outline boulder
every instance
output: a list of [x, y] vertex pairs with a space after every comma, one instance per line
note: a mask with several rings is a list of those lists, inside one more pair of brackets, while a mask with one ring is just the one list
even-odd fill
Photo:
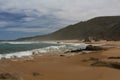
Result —
[[76, 50], [67, 51], [64, 53], [76, 53], [84, 51], [81, 49], [76, 49]]
[[7, 79], [8, 80], [8, 79], [13, 80], [18, 80], [18, 78], [16, 76], [9, 73], [1, 73], [0, 75], [0, 79], [5, 80]]
[[93, 51], [104, 50], [104, 48], [100, 46], [97, 46], [89, 45], [86, 47], [87, 48], [83, 50]]

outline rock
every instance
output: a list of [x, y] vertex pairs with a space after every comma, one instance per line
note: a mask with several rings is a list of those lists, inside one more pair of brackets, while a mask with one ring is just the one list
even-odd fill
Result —
[[67, 51], [64, 53], [76, 53], [84, 51], [81, 49], [76, 49], [76, 50]]
[[3, 57], [2, 56], [1, 60], [7, 60], [7, 58]]
[[62, 42], [57, 42], [57, 44], [60, 44]]
[[91, 38], [90, 37], [86, 37], [84, 40], [84, 42], [92, 42]]
[[64, 57], [65, 55], [60, 54], [62, 55], [59, 56]]
[[110, 62], [99, 60], [101, 59], [90, 57], [92, 58], [88, 59], [82, 60], [82, 62], [93, 62], [89, 65], [93, 66], [98, 67], [107, 67], [116, 69], [120, 69], [120, 63], [116, 62]]
[[15, 56], [11, 56], [11, 59], [17, 59], [18, 57], [14, 55]]
[[34, 59], [34, 57], [30, 56], [24, 56], [20, 59], [24, 61], [25, 60], [26, 61], [30, 61]]
[[87, 62], [92, 61], [95, 62], [100, 60], [98, 58], [90, 57], [92, 58], [82, 60], [82, 62]]
[[93, 63], [92, 62], [91, 66], [96, 66], [101, 67], [99, 66], [104, 67], [110, 67], [110, 64], [106, 62], [101, 61], [97, 61]]
[[100, 61], [98, 60], [100, 59], [92, 57], [88, 60], [96, 61]]
[[111, 67], [116, 69], [120, 69], [120, 63], [115, 62], [117, 63], [113, 62], [115, 63], [111, 63]]
[[40, 54], [40, 52], [36, 50], [37, 51], [33, 51], [32, 54], [32, 55], [36, 55]]
[[86, 48], [86, 49], [83, 50], [93, 51], [104, 50], [104, 48], [99, 46], [88, 45]]
[[95, 62], [91, 64], [91, 66], [104, 67], [108, 67], [118, 69], [120, 69], [120, 63], [116, 62], [109, 62], [97, 60], [95, 60]]
[[32, 74], [33, 76], [37, 76], [42, 75], [38, 72], [33, 72]]
[[120, 59], [120, 57], [108, 57], [108, 59]]
[[114, 62], [110, 62], [100, 61], [96, 61], [96, 62], [91, 64], [91, 66], [106, 67], [115, 68], [116, 69], [120, 69], [120, 63]]
[[13, 80], [18, 80], [16, 76], [9, 73], [1, 73], [0, 75], [0, 79], [4, 80], [8, 79]]

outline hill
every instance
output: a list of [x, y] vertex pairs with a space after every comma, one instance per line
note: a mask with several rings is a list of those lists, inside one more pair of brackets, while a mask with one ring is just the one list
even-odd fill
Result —
[[64, 28], [50, 34], [41, 36], [37, 36], [24, 38], [16, 39], [19, 40], [31, 40], [33, 41], [36, 40], [34, 41], [39, 40], [69, 40], [76, 39], [80, 40], [90, 37], [94, 39], [100, 40], [98, 39], [113, 40], [120, 40], [120, 16], [107, 16], [105, 17], [98, 17], [91, 19], [87, 21], [76, 23], [78, 24], [70, 25]]

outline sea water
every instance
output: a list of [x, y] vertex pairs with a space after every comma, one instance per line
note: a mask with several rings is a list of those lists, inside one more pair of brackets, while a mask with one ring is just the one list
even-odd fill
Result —
[[0, 58], [4, 57], [7, 58], [12, 58], [10, 57], [15, 56], [19, 57], [32, 55], [33, 51], [37, 50], [38, 51], [42, 53], [55, 53], [53, 52], [58, 53], [60, 53], [65, 52], [71, 50], [78, 49], [82, 48], [80, 49], [84, 49], [87, 45], [88, 44], [80, 43], [81, 44], [75, 43], [77, 44], [73, 43], [63, 43], [49, 42], [0, 42]]

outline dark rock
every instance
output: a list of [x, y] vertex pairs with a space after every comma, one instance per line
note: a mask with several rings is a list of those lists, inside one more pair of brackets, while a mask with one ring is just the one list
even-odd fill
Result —
[[104, 48], [99, 46], [88, 45], [86, 48], [87, 49], [83, 49], [86, 50], [91, 51], [95, 51], [104, 50]]
[[8, 73], [1, 73], [0, 75], [0, 79], [7, 79], [18, 80], [16, 76]]
[[91, 62], [92, 61], [91, 65], [90, 63], [91, 66], [100, 67], [107, 67], [116, 69], [120, 69], [120, 63], [116, 62], [111, 62], [101, 61], [100, 59], [91, 57], [90, 59], [82, 60], [84, 62], [89, 62], [90, 61]]
[[57, 44], [60, 44], [62, 42], [57, 42]]
[[64, 53], [76, 53], [84, 51], [81, 49], [76, 49], [76, 50], [67, 51]]
[[116, 69], [120, 69], [120, 63], [114, 62], [109, 62], [101, 61], [97, 61], [93, 63], [92, 62], [91, 66], [104, 67], [108, 67]]
[[118, 62], [114, 63], [111, 63], [111, 67], [116, 69], [120, 69], [120, 63], [116, 63]]
[[100, 59], [92, 57], [88, 60], [96, 61], [100, 61], [98, 60]]
[[32, 74], [33, 76], [37, 76], [42, 75], [38, 72], [33, 72]]
[[100, 60], [98, 58], [90, 57], [92, 58], [82, 60], [82, 62], [86, 62], [93, 61], [95, 62]]
[[108, 59], [120, 59], [120, 57], [108, 57]]
[[111, 65], [109, 63], [101, 61], [97, 61], [93, 63], [92, 62], [91, 66], [99, 66], [97, 67], [102, 66], [100, 67], [104, 66], [102, 67], [106, 66], [104, 67], [110, 67]]
[[86, 37], [84, 40], [84, 42], [92, 42], [91, 38], [90, 37]]
[[60, 54], [62, 55], [59, 56], [64, 57], [65, 55]]

